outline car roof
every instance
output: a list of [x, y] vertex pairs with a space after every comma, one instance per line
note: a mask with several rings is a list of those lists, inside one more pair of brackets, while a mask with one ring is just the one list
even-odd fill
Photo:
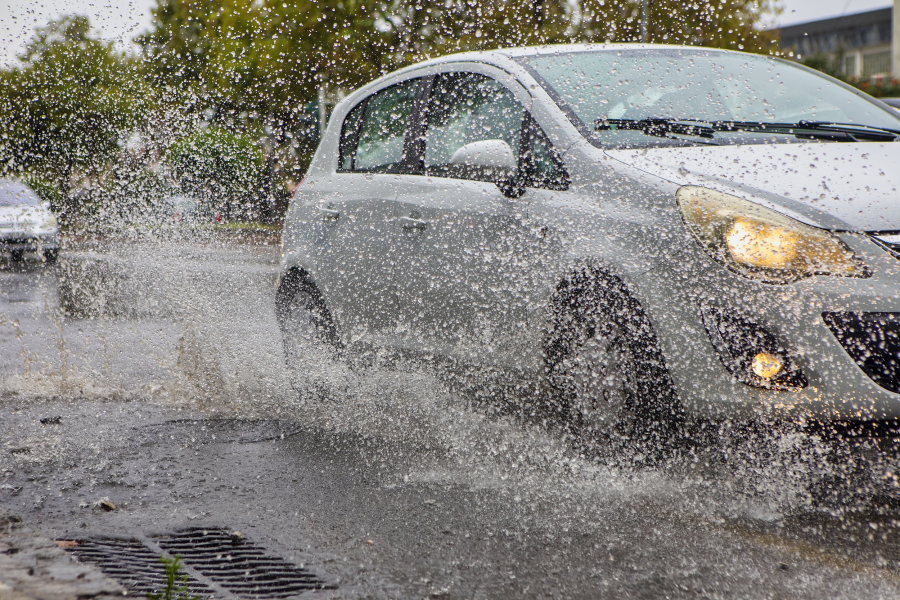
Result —
[[579, 52], [613, 51], [624, 50], [669, 50], [673, 49], [684, 50], [696, 50], [726, 53], [739, 53], [739, 52], [716, 48], [697, 46], [625, 43], [616, 44], [563, 44], [505, 48], [500, 48], [492, 50], [456, 53], [420, 62], [400, 70], [399, 72], [410, 68], [419, 67], [446, 62], [468, 61], [485, 62], [506, 61], [514, 58], [547, 54], [555, 54]]
[[423, 61], [407, 66], [385, 75], [357, 89], [356, 91], [368, 90], [379, 85], [382, 81], [425, 68], [451, 62], [477, 62], [490, 64], [508, 71], [520, 71], [522, 67], [513, 59], [529, 56], [566, 53], [629, 50], [690, 50], [723, 53], [746, 54], [742, 52], [698, 46], [627, 43], [608, 44], [562, 44], [504, 48], [482, 51], [474, 51], [451, 54]]

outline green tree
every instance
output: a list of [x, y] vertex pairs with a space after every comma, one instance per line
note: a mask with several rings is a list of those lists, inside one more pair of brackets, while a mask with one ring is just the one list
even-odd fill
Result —
[[[309, 157], [318, 140], [315, 113], [318, 88], [326, 87], [330, 92], [353, 89], [389, 71], [428, 58], [461, 51], [536, 44], [583, 42], [632, 42], [641, 40], [642, 0], [378, 0], [157, 0], [151, 32], [140, 39], [149, 80], [183, 98], [182, 115], [190, 113], [215, 127], [251, 137], [266, 149], [270, 191], [279, 161]], [[774, 41], [763, 29], [766, 17], [774, 13], [773, 0], [716, 0], [710, 3], [683, 3], [672, 0], [649, 0], [647, 37], [650, 42], [709, 46], [763, 52], [772, 50]]]
[[[317, 87], [352, 89], [388, 71], [427, 58], [454, 52], [520, 45], [575, 42], [631, 42], [641, 40], [642, 0], [421, 0], [410, 2], [399, 0], [157, 0], [152, 31], [139, 40], [160, 82], [192, 89], [217, 113], [241, 118], [242, 127], [254, 119], [267, 126], [283, 122], [287, 128], [299, 122], [303, 107], [315, 100]], [[695, 4], [666, 0], [648, 1], [648, 42], [699, 45], [768, 52], [774, 40], [761, 26], [774, 11], [773, 0], [722, 0]]]
[[206, 206], [230, 219], [258, 218], [264, 160], [261, 150], [249, 137], [231, 134], [222, 129], [211, 127], [197, 131], [179, 140], [168, 149], [167, 160], [180, 184], [183, 192], [198, 197]]
[[255, 44], [266, 32], [256, 0], [159, 0], [153, 10], [153, 30], [136, 40], [141, 44], [148, 67], [146, 71], [155, 85], [168, 85], [200, 97], [199, 109], [212, 108], [225, 115], [233, 115], [265, 104], [265, 97], [256, 98], [253, 92], [257, 91], [259, 74]]
[[0, 73], [0, 162], [6, 171], [33, 170], [54, 181], [65, 199], [69, 198], [75, 173], [89, 174], [102, 168], [118, 151], [120, 139], [134, 121], [134, 113], [129, 86], [133, 78], [131, 68], [123, 55], [115, 50], [112, 44], [92, 37], [88, 17], [66, 16], [39, 28], [20, 58], [21, 66]]
[[376, 27], [378, 4], [370, 0], [324, 1], [296, 0], [276, 2], [268, 0], [159, 0], [153, 11], [153, 24], [150, 32], [138, 40], [143, 49], [151, 81], [183, 91], [185, 98], [197, 99], [191, 108], [214, 125], [253, 135], [271, 134], [277, 144], [286, 143], [291, 133], [315, 133], [306, 108], [317, 99], [317, 88], [327, 82], [332, 88], [356, 86], [377, 76], [384, 71], [382, 63], [390, 59], [386, 34]]
[[[765, 29], [766, 20], [779, 11], [773, 0], [717, 0], [710, 2], [684, 2], [677, 0], [649, 0], [646, 5], [647, 23], [647, 42], [655, 43], [713, 47], [764, 53], [768, 53], [775, 49], [776, 37]], [[573, 36], [579, 41], [596, 42], [638, 42], [642, 40], [642, 23], [645, 4], [640, 0], [580, 0], [578, 9], [579, 17]]]

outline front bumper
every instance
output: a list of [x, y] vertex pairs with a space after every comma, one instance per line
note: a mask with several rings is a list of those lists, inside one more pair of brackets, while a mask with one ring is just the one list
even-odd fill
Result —
[[4, 231], [0, 230], [0, 252], [4, 252], [58, 250], [59, 246], [58, 233], [19, 232], [21, 231]]
[[[814, 277], [788, 285], [763, 284], [737, 276], [710, 260], [698, 247], [686, 250], [667, 264], [644, 275], [642, 285], [647, 309], [654, 324], [669, 369], [686, 410], [696, 415], [714, 418], [742, 418], [763, 414], [790, 418], [835, 421], [864, 421], [900, 418], [900, 395], [880, 385], [862, 369], [829, 326], [827, 314], [900, 313], [900, 261], [863, 236], [846, 235], [842, 238], [873, 268], [871, 278]], [[783, 342], [806, 379], [806, 386], [793, 390], [766, 389], [741, 383], [723, 364], [720, 350], [716, 349], [703, 322], [701, 306], [711, 306], [757, 323]]]

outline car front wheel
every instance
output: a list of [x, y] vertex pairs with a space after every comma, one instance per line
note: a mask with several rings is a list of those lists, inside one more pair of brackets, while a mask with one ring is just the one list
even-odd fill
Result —
[[640, 305], [620, 279], [597, 269], [585, 268], [560, 283], [551, 303], [549, 330], [545, 350], [548, 378], [569, 429], [582, 444], [602, 452], [616, 449], [635, 448], [642, 454], [656, 454], [669, 447], [678, 439], [684, 421], [683, 412], [650, 322]]
[[298, 269], [291, 269], [283, 278], [276, 294], [276, 314], [281, 331], [285, 361], [292, 376], [292, 386], [301, 393], [317, 396], [330, 396], [330, 383], [341, 368], [342, 347], [331, 315], [317, 287], [307, 273]]

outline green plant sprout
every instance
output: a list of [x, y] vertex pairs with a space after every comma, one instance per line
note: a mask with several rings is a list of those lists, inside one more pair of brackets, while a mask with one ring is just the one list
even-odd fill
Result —
[[190, 595], [190, 590], [188, 584], [188, 578], [187, 574], [183, 574], [181, 578], [180, 583], [176, 583], [179, 572], [183, 566], [180, 555], [176, 555], [174, 559], [168, 558], [164, 555], [161, 555], [159, 560], [165, 565], [166, 581], [166, 587], [162, 592], [148, 593], [148, 600], [202, 600], [199, 596]]

